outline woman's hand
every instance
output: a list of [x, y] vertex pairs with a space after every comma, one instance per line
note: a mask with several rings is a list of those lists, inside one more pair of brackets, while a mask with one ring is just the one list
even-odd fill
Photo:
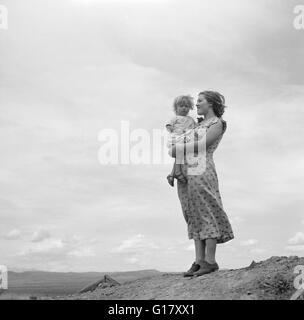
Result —
[[193, 141], [191, 141], [186, 144], [186, 152], [189, 153], [206, 152], [206, 151], [209, 147], [211, 145], [219, 138], [223, 131], [223, 126], [222, 121], [218, 121], [218, 122], [211, 126], [208, 130], [204, 136], [199, 139], [200, 140], [196, 139]]

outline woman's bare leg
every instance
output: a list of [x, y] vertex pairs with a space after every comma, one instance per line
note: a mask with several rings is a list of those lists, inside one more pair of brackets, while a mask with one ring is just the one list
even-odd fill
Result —
[[205, 260], [205, 240], [194, 240], [195, 244], [196, 259], [196, 263], [199, 264], [203, 261]]
[[215, 260], [216, 246], [217, 242], [216, 239], [215, 239], [210, 238], [205, 240], [206, 242], [206, 254], [205, 259], [208, 263], [212, 264], [216, 262]]

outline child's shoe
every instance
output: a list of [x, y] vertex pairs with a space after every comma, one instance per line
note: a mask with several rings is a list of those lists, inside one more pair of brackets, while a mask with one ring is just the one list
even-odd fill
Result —
[[168, 182], [173, 188], [174, 186], [174, 176], [171, 174], [170, 173], [167, 177]]

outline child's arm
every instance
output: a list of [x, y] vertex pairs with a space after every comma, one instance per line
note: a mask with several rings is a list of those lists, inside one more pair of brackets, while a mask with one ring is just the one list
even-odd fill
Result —
[[176, 117], [171, 118], [168, 122], [167, 122], [165, 126], [166, 126], [167, 130], [171, 132], [172, 133], [174, 129], [174, 127], [176, 123]]
[[192, 129], [196, 127], [196, 123], [194, 119], [193, 118], [189, 116], [189, 129]]

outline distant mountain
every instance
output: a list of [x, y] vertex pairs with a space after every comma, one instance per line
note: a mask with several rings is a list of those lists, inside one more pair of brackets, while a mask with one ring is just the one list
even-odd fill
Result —
[[16, 272], [20, 272], [33, 271], [39, 271], [39, 270], [31, 268], [27, 268], [13, 267], [7, 267], [8, 269], [8, 271]]
[[32, 271], [18, 272], [8, 270], [8, 290], [5, 291], [5, 294], [10, 294], [33, 295], [38, 296], [42, 295], [50, 296], [72, 294], [76, 293], [81, 289], [91, 283], [99, 280], [107, 274], [120, 283], [123, 283], [156, 275], [162, 273], [156, 270], [151, 269], [145, 270], [119, 272], [82, 272], [84, 273], [70, 272], [66, 273], [62, 272]]

